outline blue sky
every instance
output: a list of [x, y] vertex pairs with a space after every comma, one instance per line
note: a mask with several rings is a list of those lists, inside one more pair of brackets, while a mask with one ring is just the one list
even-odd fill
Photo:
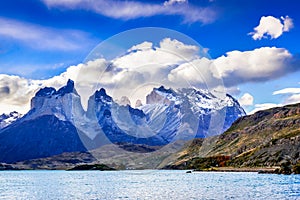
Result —
[[[225, 73], [224, 79], [226, 87], [236, 98], [240, 98], [248, 112], [258, 109], [300, 101], [299, 83], [300, 79], [299, 49], [300, 21], [299, 4], [294, 0], [279, 1], [259, 0], [191, 0], [187, 1], [183, 0], [126, 1], [108, 0], [91, 1], [77, 0], [12, 0], [0, 2], [0, 73], [21, 77], [27, 80], [45, 80], [65, 72], [69, 66], [81, 64], [91, 50], [101, 42], [114, 35], [133, 28], [150, 27], [158, 27], [171, 29], [182, 33], [190, 37], [209, 50], [208, 52], [212, 59], [219, 59], [219, 63], [229, 63], [226, 70], [220, 70]], [[248, 65], [243, 66], [244, 60], [240, 61], [241, 65], [235, 66], [239, 55], [233, 54], [229, 57], [226, 53], [235, 51], [244, 52], [241, 56], [249, 60], [249, 53], [252, 60], [256, 56], [265, 60], [269, 59], [268, 55], [272, 56], [283, 55], [280, 59], [269, 62], [277, 68], [267, 70], [245, 71]], [[3, 98], [9, 99], [9, 94], [4, 92], [0, 98], [2, 108], [7, 102]], [[261, 56], [263, 52], [253, 53], [255, 49], [260, 49], [265, 47], [277, 49], [264, 49], [265, 57]], [[2, 88], [6, 88], [8, 81], [2, 77]], [[254, 28], [259, 26], [263, 16], [267, 17], [256, 32]], [[22, 105], [26, 100], [15, 103], [17, 107]], [[10, 103], [9, 108], [14, 108], [14, 103]], [[261, 65], [256, 68], [269, 66]], [[223, 55], [227, 59], [220, 59]], [[249, 76], [242, 75], [249, 72]], [[289, 87], [291, 90], [282, 90]]]

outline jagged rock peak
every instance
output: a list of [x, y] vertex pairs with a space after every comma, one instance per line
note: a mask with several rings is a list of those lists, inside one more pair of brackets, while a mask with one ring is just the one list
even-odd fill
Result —
[[144, 112], [143, 111], [139, 109], [133, 108], [131, 106], [127, 105], [130, 113], [133, 115], [134, 115], [138, 116], [142, 118], [146, 116]]
[[154, 88], [151, 92], [151, 93], [146, 96], [146, 104], [164, 104], [168, 105], [170, 104], [170, 100], [166, 97], [168, 96], [172, 96], [176, 94], [174, 90], [170, 89], [172, 88], [167, 89], [163, 86], [158, 87], [160, 88]]
[[146, 104], [150, 104], [161, 103], [163, 100], [165, 98], [154, 91], [151, 92], [151, 93], [146, 96]]
[[56, 90], [54, 88], [50, 87], [47, 87], [40, 89], [36, 94], [35, 96], [38, 97], [50, 97], [56, 93]]
[[99, 89], [101, 90], [96, 91], [97, 94], [101, 96], [107, 96], [106, 91], [104, 88]]
[[135, 108], [142, 106], [143, 106], [142, 101], [138, 99], [135, 104]]
[[63, 96], [65, 94], [69, 93], [73, 93], [77, 94], [77, 93], [74, 87], [74, 81], [70, 79], [69, 79], [66, 86], [64, 86], [57, 91], [57, 94]]
[[111, 102], [113, 101], [112, 98], [113, 97], [108, 96], [105, 89], [104, 88], [100, 88], [102, 89], [96, 91], [95, 94], [95, 100], [97, 101], [101, 101], [104, 102], [102, 101]]
[[167, 89], [163, 86], [158, 87], [160, 88], [155, 88], [155, 90], [166, 93], [173, 93], [174, 92], [171, 88]]
[[[232, 96], [230, 94], [226, 94], [226, 97], [230, 98], [233, 102], [239, 106], [240, 106], [240, 104], [237, 99], [236, 99]], [[244, 114], [246, 114], [245, 111]]]
[[16, 111], [13, 111], [7, 114], [4, 113], [0, 115], [0, 119], [2, 117], [13, 117], [21, 115], [21, 114]]
[[54, 95], [58, 95], [62, 96], [66, 94], [71, 93], [78, 94], [74, 87], [74, 81], [73, 81], [70, 79], [69, 79], [66, 86], [61, 87], [58, 91], [54, 90], [56, 89], [52, 87], [46, 87], [41, 89], [37, 92], [35, 96], [38, 97], [50, 97]]

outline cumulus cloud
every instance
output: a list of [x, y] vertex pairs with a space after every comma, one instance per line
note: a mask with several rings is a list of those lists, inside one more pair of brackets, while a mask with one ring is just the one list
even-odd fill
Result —
[[293, 56], [284, 48], [268, 47], [264, 47], [248, 51], [235, 51], [227, 52], [225, 55], [215, 59], [200, 58], [196, 58], [189, 62], [184, 63], [172, 70], [168, 76], [169, 80], [178, 80], [183, 79], [191, 81], [198, 81], [200, 83], [205, 80], [201, 77], [201, 73], [205, 79], [206, 84], [213, 75], [215, 79], [222, 79], [226, 87], [234, 87], [240, 84], [250, 82], [265, 81], [274, 79], [296, 70], [294, 65], [292, 64], [293, 60]]
[[127, 52], [130, 52], [140, 50], [147, 50], [152, 48], [153, 47], [153, 43], [151, 42], [146, 41], [144, 42], [143, 43], [132, 46]]
[[246, 93], [242, 95], [239, 99], [239, 101], [240, 105], [245, 106], [252, 106], [253, 104], [254, 99], [252, 95], [248, 93]]
[[263, 38], [267, 38], [267, 36], [270, 36], [271, 39], [275, 39], [279, 37], [284, 33], [282, 32], [288, 32], [292, 27], [293, 29], [293, 21], [289, 16], [283, 17], [282, 17], [279, 19], [272, 16], [262, 16], [261, 18], [258, 26], [254, 28], [254, 32], [248, 33], [253, 36], [251, 37], [255, 40], [259, 40]]
[[9, 38], [20, 41], [29, 46], [36, 49], [45, 50], [61, 50], [66, 51], [73, 50], [77, 50], [82, 47], [82, 41], [88, 41], [88, 37], [86, 33], [76, 30], [55, 29], [32, 24], [9, 19], [0, 17], [0, 35]]
[[[198, 47], [191, 45], [186, 45], [176, 40], [167, 38], [158, 43], [160, 44], [154, 48], [149, 48], [153, 46], [153, 43], [145, 42], [131, 47], [129, 53], [125, 55], [112, 60], [98, 59], [74, 66], [70, 66], [64, 73], [46, 80], [28, 80], [18, 77], [18, 78], [28, 82], [23, 86], [27, 89], [30, 84], [34, 86], [27, 90], [31, 91], [26, 94], [21, 94], [25, 97], [24, 101], [18, 102], [21, 104], [26, 104], [26, 109], [29, 109], [29, 101], [38, 89], [47, 86], [58, 88], [64, 85], [68, 79], [74, 79], [78, 93], [83, 97], [82, 101], [85, 107], [88, 98], [95, 90], [101, 87], [106, 88], [109, 94], [117, 98], [124, 96], [133, 95], [129, 97], [134, 99], [132, 102], [143, 97], [153, 89], [153, 87], [163, 85], [171, 87], [174, 83], [170, 82], [167, 78], [170, 71], [179, 65], [190, 61], [198, 57]], [[8, 82], [1, 82], [4, 84], [0, 88], [0, 92], [7, 93], [11, 90]], [[11, 101], [4, 102], [2, 98], [0, 103], [11, 104], [12, 106], [16, 106], [15, 102]], [[19, 93], [12, 93], [12, 92], [6, 95], [13, 95], [17, 102], [18, 100]], [[10, 84], [13, 84], [16, 80], [14, 79], [10, 79]], [[146, 83], [142, 88], [138, 87]]]
[[[103, 87], [107, 89], [108, 94], [117, 99], [127, 96], [133, 104], [139, 99], [145, 101], [145, 97], [153, 88], [162, 85], [173, 88], [190, 87], [195, 87], [208, 89], [219, 92], [223, 90], [223, 83], [231, 91], [239, 92], [237, 86], [246, 82], [259, 81], [267, 81], [284, 75], [292, 70], [288, 61], [294, 57], [285, 49], [272, 47], [264, 47], [250, 51], [235, 51], [229, 52], [225, 55], [215, 59], [210, 59], [199, 56], [199, 47], [185, 44], [175, 39], [165, 38], [157, 45], [150, 42], [144, 42], [140, 44], [136, 44], [130, 48], [125, 55], [117, 57], [111, 60], [101, 58], [69, 67], [65, 72], [46, 80], [29, 80], [15, 76], [1, 75], [0, 94], [1, 92], [0, 104], [1, 108], [8, 107], [18, 111], [28, 110], [30, 104], [30, 100], [38, 89], [47, 86], [58, 88], [66, 84], [68, 79], [74, 80], [79, 94], [82, 96], [82, 102], [85, 108], [89, 96], [97, 89]], [[253, 101], [253, 97], [249, 94], [244, 94], [240, 100], [243, 105], [252, 105]], [[261, 106], [257, 106], [255, 110], [263, 108]]]
[[174, 69], [170, 71], [168, 75], [168, 79], [175, 84], [179, 84], [177, 86], [184, 84], [186, 81], [189, 84], [199, 87], [205, 87], [203, 88], [210, 87], [217, 87], [221, 84], [222, 84], [221, 80], [218, 76], [218, 78], [214, 77], [215, 70], [213, 68], [213, 62], [210, 60], [206, 58], [200, 58], [190, 61], [192, 62], [187, 62], [180, 65]]
[[284, 17], [286, 18], [282, 17], [281, 16], [281, 21], [282, 19], [284, 23], [283, 26], [283, 32], [287, 32], [294, 27], [293, 21], [292, 18], [291, 18], [288, 16]]
[[17, 110], [23, 113], [24, 113], [29, 110], [29, 104], [31, 96], [33, 96], [34, 92], [37, 90], [38, 86], [37, 84], [34, 84], [30, 81], [26, 79], [16, 76], [12, 76], [1, 74], [0, 75], [0, 109], [2, 113], [7, 113], [12, 111], [16, 109]]
[[185, 0], [171, 0], [167, 1], [163, 4], [152, 3], [148, 3], [137, 1], [129, 1], [107, 0], [92, 0], [88, 1], [84, 0], [41, 0], [50, 8], [55, 8], [72, 9], [70, 10], [78, 9], [82, 9], [95, 12], [96, 13], [108, 17], [118, 19], [128, 20], [143, 17], [149, 17], [157, 15], [178, 15], [183, 17], [185, 23], [189, 23], [200, 22], [205, 24], [215, 21], [217, 13], [212, 8], [204, 7], [199, 7], [187, 4]]
[[143, 51], [133, 52], [127, 55], [117, 58], [113, 61], [114, 65], [118, 66], [122, 68], [140, 68], [144, 66], [158, 65], [162, 66], [177, 65], [180, 63], [188, 62], [198, 56], [199, 48], [193, 45], [186, 45], [179, 41], [174, 39], [164, 38], [156, 48], [150, 48], [154, 44], [150, 43], [143, 43], [132, 47], [129, 49], [138, 49]]
[[263, 47], [249, 51], [235, 51], [227, 52], [226, 55], [220, 57], [214, 60], [214, 64], [216, 67], [219, 74], [215, 76], [221, 76], [226, 86], [231, 86], [243, 83], [250, 82], [265, 81], [273, 79], [282, 76], [294, 70], [296, 66], [292, 65], [293, 57], [291, 53], [287, 50], [283, 48], [269, 47]]

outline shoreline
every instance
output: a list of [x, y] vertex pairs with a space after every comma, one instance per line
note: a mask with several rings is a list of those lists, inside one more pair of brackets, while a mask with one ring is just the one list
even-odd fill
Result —
[[214, 167], [212, 168], [200, 170], [196, 169], [197, 170], [191, 170], [189, 171], [198, 172], [255, 172], [263, 174], [275, 174], [276, 172], [280, 167], [260, 167], [256, 168], [244, 167], [240, 168], [230, 167]]
[[117, 170], [115, 169], [111, 170], [105, 169], [107, 170], [99, 169], [74, 169], [66, 168], [68, 169], [60, 168], [52, 168], [54, 169], [46, 168], [27, 169], [25, 168], [12, 168], [0, 169], [0, 171], [50, 171], [133, 171], [154, 170], [163, 171], [167, 170], [176, 171], [182, 171], [187, 173], [204, 172], [254, 172], [264, 174], [276, 174], [276, 170], [280, 169], [278, 168], [280, 167], [269, 167], [263, 168], [265, 167], [253, 168], [243, 167], [243, 168], [223, 167], [213, 167], [215, 168], [201, 169], [203, 170], [197, 169], [134, 169], [126, 170], [128, 169], [122, 170]]

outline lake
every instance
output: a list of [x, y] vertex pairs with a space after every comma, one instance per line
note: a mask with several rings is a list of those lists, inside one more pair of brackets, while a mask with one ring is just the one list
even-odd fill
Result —
[[189, 174], [184, 171], [156, 170], [143, 170], [139, 171], [0, 171], [0, 199], [39, 199], [43, 200], [50, 199], [152, 199], [174, 199], [178, 200], [183, 199], [273, 199], [300, 199], [300, 175], [283, 175], [234, 172], [230, 173], [218, 172], [197, 172]]

